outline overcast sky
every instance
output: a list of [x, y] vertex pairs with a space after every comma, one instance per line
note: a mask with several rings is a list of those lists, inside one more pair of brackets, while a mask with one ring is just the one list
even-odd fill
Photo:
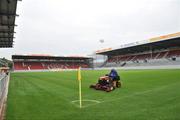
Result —
[[[14, 42], [14, 48], [0, 48], [0, 56], [10, 59], [12, 54], [39, 54], [60, 55], [58, 56], [67, 55], [82, 55], [91, 54], [92, 52], [102, 48], [112, 47], [116, 47], [123, 44], [130, 43], [147, 39], [161, 35], [163, 35], [180, 31], [180, 0], [24, 0], [18, 3], [17, 12], [20, 16], [16, 18], [16, 24], [18, 25], [15, 29], [16, 32]], [[98, 42], [103, 38], [104, 43]]]

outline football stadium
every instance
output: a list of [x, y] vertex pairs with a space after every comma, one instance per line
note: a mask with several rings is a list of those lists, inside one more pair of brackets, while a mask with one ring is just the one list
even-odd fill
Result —
[[[81, 55], [74, 55], [64, 56], [60, 55], [28, 54], [11, 54], [11, 61], [4, 58], [0, 58], [0, 120], [85, 120], [166, 120], [180, 120], [180, 93], [179, 95], [180, 87], [180, 32], [178, 32], [166, 34], [159, 36], [154, 36], [145, 40], [141, 40], [134, 42], [113, 47], [109, 47], [100, 49], [96, 49], [95, 54], [87, 56]], [[14, 44], [15, 24], [15, 20], [19, 15], [16, 14], [16, 8], [19, 1], [17, 0], [0, 0], [0, 49], [8, 48], [12, 48]]]

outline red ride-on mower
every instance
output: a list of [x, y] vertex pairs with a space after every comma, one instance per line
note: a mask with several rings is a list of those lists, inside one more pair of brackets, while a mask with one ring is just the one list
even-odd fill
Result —
[[119, 81], [120, 79], [119, 75], [115, 80], [110, 79], [112, 78], [108, 76], [102, 76], [104, 77], [100, 77], [98, 81], [99, 82], [94, 85], [90, 85], [90, 88], [93, 88], [97, 90], [102, 90], [108, 92], [109, 92], [115, 89], [116, 88], [120, 88], [121, 86], [121, 82]]

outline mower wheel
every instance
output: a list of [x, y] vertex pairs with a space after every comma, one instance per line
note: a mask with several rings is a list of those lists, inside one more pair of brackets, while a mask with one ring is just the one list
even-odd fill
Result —
[[121, 82], [117, 82], [116, 85], [117, 88], [120, 88], [121, 86]]

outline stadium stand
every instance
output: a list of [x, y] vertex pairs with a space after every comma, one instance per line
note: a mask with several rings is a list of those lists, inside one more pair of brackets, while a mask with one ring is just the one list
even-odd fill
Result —
[[80, 67], [85, 68], [89, 68], [93, 67], [93, 59], [89, 57], [64, 57], [46, 56], [29, 56], [17, 55], [13, 55], [12, 57], [14, 65], [14, 70], [44, 70], [61, 69], [76, 69]]
[[97, 51], [97, 54], [106, 55], [107, 57], [107, 59], [101, 67], [122, 67], [141, 66], [152, 66], [171, 65], [180, 65], [180, 32], [177, 33], [171, 34], [170, 34], [158, 37], [152, 38], [148, 40], [134, 43], [122, 46], [118, 47], [120, 48], [111, 49], [113, 48], [109, 49], [101, 50]]
[[0, 48], [3, 48], [12, 47], [13, 45], [14, 31], [14, 27], [18, 25], [15, 25], [15, 20], [16, 16], [19, 16], [16, 14], [17, 0], [0, 0]]

